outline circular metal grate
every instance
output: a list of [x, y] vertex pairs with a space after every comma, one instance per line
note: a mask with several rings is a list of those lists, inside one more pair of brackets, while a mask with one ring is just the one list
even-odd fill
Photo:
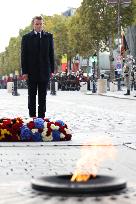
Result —
[[61, 175], [59, 176], [48, 176], [42, 177], [35, 179], [32, 180], [32, 188], [37, 190], [42, 191], [53, 193], [54, 192], [68, 194], [88, 194], [107, 193], [121, 190], [125, 188], [126, 188], [126, 181], [120, 178], [115, 177], [111, 176], [101, 175], [96, 176], [96, 178], [92, 178], [90, 179], [86, 182], [72, 182], [70, 181], [71, 175]]

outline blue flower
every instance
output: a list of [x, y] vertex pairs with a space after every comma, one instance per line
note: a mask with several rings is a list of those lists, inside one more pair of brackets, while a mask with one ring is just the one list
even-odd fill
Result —
[[60, 141], [60, 132], [57, 130], [53, 130], [52, 133], [53, 141]]
[[21, 128], [21, 135], [20, 136], [22, 141], [29, 141], [30, 140], [32, 136], [32, 132], [31, 131], [27, 126], [28, 125], [23, 125]]
[[56, 123], [57, 121], [60, 125], [65, 126], [65, 123], [61, 120], [56, 120]]
[[36, 128], [38, 129], [39, 128], [43, 129], [44, 127], [44, 120], [41, 118], [36, 118], [34, 119], [35, 127]]
[[42, 142], [42, 140], [41, 133], [37, 132], [35, 132], [32, 136], [32, 140], [36, 142]]

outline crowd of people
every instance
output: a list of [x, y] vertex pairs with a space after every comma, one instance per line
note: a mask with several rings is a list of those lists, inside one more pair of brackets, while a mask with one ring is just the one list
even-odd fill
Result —
[[[92, 76], [87, 75], [82, 69], [76, 72], [66, 73], [68, 72], [59, 72], [53, 75], [53, 78], [50, 78], [50, 80], [48, 86], [48, 90], [50, 90], [51, 85], [51, 81], [53, 80], [58, 83], [58, 90], [65, 91], [79, 91], [81, 86], [81, 83], [79, 82], [86, 82], [87, 84], [87, 89], [90, 90], [93, 88], [90, 85], [93, 80], [95, 80], [96, 85], [97, 83], [97, 77], [92, 75]], [[122, 84], [126, 86], [128, 90], [126, 95], [130, 95], [130, 92], [134, 90], [136, 90], [136, 65], [133, 65], [133, 67], [130, 67], [125, 64], [123, 68], [123, 73], [121, 76], [121, 78]], [[0, 88], [2, 89], [6, 89], [7, 87], [7, 83], [10, 82], [14, 82], [14, 77], [7, 76], [5, 77], [1, 77], [0, 82]], [[23, 89], [28, 88], [27, 83], [27, 82], [22, 75], [19, 75], [17, 78], [18, 87], [19, 89]], [[108, 86], [110, 79], [110, 77], [106, 77], [108, 76], [103, 74], [102, 73], [101, 78], [106, 78], [107, 80], [107, 86]], [[117, 80], [119, 79], [114, 79]]]
[[[79, 91], [80, 89], [80, 82], [87, 82], [88, 88], [89, 91], [90, 89], [90, 81], [94, 80], [93, 79], [92, 76], [90, 76], [83, 72], [83, 70], [79, 71], [70, 73], [62, 72], [61, 72], [54, 74], [52, 78], [51, 77], [48, 86], [48, 91], [50, 88], [50, 84], [52, 80], [52, 79], [56, 82], [58, 82], [58, 90], [65, 91]], [[0, 88], [2, 89], [6, 89], [7, 87], [7, 83], [10, 82], [14, 82], [14, 77], [10, 77], [6, 76], [7, 77], [1, 77], [0, 82]], [[27, 82], [22, 75], [19, 75], [17, 78], [18, 87], [19, 89], [23, 89], [28, 88], [27, 83]]]

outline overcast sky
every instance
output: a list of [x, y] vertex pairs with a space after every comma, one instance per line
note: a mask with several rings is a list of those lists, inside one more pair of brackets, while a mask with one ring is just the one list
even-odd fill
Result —
[[0, 28], [0, 52], [4, 51], [6, 46], [8, 46], [9, 41], [10, 37], [14, 37], [18, 36], [19, 29], [22, 29], [29, 25], [32, 19], [35, 15], [41, 15], [39, 14], [47, 15], [60, 14], [66, 10], [70, 7], [79, 7], [81, 4], [82, 0], [5, 0], [0, 2], [0, 21], [1, 19]]

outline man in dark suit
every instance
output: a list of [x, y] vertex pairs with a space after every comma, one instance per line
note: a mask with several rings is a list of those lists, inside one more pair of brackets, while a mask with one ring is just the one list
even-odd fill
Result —
[[22, 73], [24, 77], [28, 82], [28, 102], [29, 116], [32, 117], [36, 117], [36, 101], [37, 89], [38, 91], [38, 117], [43, 118], [45, 117], [46, 107], [46, 97], [48, 84], [50, 77], [51, 74], [54, 73], [54, 54], [53, 39], [53, 35], [50, 33], [44, 31], [43, 28], [43, 20], [41, 16], [37, 16], [33, 18], [32, 22], [33, 30], [22, 37], [21, 48], [21, 61]]

